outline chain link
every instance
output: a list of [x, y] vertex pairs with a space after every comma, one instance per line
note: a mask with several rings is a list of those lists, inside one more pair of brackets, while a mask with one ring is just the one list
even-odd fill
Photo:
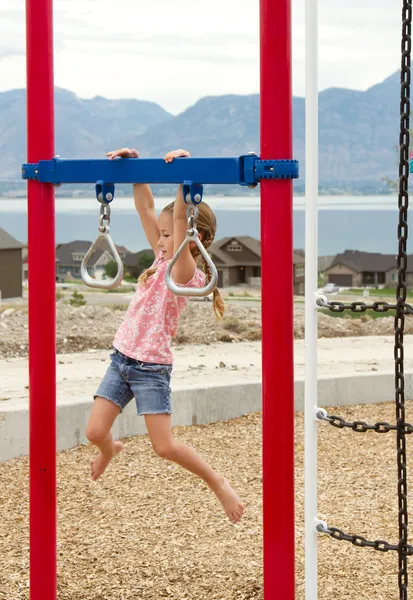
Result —
[[407, 480], [405, 421], [405, 392], [404, 369], [404, 352], [403, 343], [407, 289], [406, 282], [408, 225], [407, 218], [409, 198], [408, 194], [410, 127], [410, 101], [412, 0], [403, 0], [402, 21], [402, 39], [400, 119], [400, 141], [399, 187], [398, 204], [399, 209], [397, 266], [398, 270], [397, 295], [397, 305], [395, 320], [395, 344], [394, 348], [395, 368], [395, 396], [397, 427], [398, 504], [399, 542], [398, 546], [399, 562], [399, 570], [398, 579], [400, 600], [407, 600], [408, 594], [408, 580], [407, 557], [410, 553], [407, 541], [408, 537]]
[[[349, 310], [355, 313], [364, 313], [368, 310], [372, 310], [378, 313], [385, 313], [391, 310], [399, 310], [398, 304], [390, 304], [386, 302], [379, 301], [371, 304], [366, 304], [362, 302], [353, 302], [350, 304], [346, 304], [339, 302], [329, 302], [325, 303], [320, 297], [317, 301], [318, 306], [329, 310], [332, 312], [341, 313], [347, 310]], [[413, 307], [404, 301], [399, 305], [403, 315], [409, 314], [413, 314]]]
[[[374, 424], [369, 424], [363, 421], [346, 422], [342, 417], [334, 415], [326, 415], [321, 411], [316, 413], [319, 420], [324, 420], [334, 427], [342, 429], [347, 428], [351, 429], [357, 433], [364, 433], [368, 431], [373, 431], [377, 433], [388, 433], [391, 431], [398, 431], [398, 425], [392, 425], [386, 422], [378, 422]], [[405, 422], [403, 430], [404, 435], [413, 433], [413, 425], [406, 423]]]
[[319, 533], [324, 533], [329, 535], [336, 540], [349, 542], [358, 547], [365, 547], [372, 548], [380, 552], [384, 552], [393, 551], [402, 552], [404, 556], [413, 556], [413, 546], [407, 544], [401, 548], [400, 545], [393, 545], [383, 540], [368, 541], [365, 537], [358, 535], [350, 535], [335, 527], [327, 527], [327, 529], [323, 528], [318, 528]]
[[186, 214], [188, 226], [188, 231], [186, 232], [192, 236], [195, 232], [197, 225], [198, 212], [199, 212], [198, 206], [189, 205], [186, 210]]
[[110, 205], [105, 203], [101, 203], [100, 212], [99, 225], [98, 230], [102, 233], [109, 232], [110, 221], [110, 217], [111, 213]]

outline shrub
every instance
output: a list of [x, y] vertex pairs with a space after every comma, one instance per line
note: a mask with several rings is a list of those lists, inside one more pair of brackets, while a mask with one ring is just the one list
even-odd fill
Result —
[[261, 340], [261, 329], [259, 328], [255, 328], [257, 329], [250, 329], [252, 330], [248, 331], [247, 336], [246, 335], [248, 341], [257, 341]]
[[224, 319], [222, 323], [222, 326], [225, 330], [234, 332], [235, 333], [240, 333], [243, 331], [245, 331], [246, 327], [238, 318], [234, 317], [230, 317], [225, 319]]
[[105, 274], [108, 278], [113, 279], [115, 278], [118, 272], [118, 267], [117, 263], [113, 260], [111, 260], [105, 265], [104, 266], [104, 270]]
[[84, 298], [83, 294], [81, 294], [77, 291], [73, 291], [72, 297], [69, 301], [70, 305], [77, 307], [83, 306], [87, 304]]
[[217, 340], [221, 342], [226, 342], [228, 343], [233, 341], [234, 339], [230, 334], [226, 332], [222, 332], [217, 336]]
[[126, 304], [120, 304], [114, 303], [107, 307], [114, 311], [125, 311], [128, 305]]

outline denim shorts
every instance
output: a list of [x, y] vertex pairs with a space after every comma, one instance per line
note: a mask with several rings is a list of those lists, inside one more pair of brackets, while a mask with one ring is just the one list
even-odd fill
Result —
[[108, 399], [117, 405], [121, 413], [131, 399], [135, 397], [138, 415], [151, 414], [171, 414], [171, 403], [170, 399], [171, 393], [170, 384], [172, 365], [167, 365], [141, 362], [126, 356], [117, 350], [111, 353], [111, 363], [95, 395]]

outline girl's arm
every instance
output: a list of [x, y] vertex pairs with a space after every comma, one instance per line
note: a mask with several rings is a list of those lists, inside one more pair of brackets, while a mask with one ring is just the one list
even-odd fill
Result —
[[[187, 206], [184, 201], [182, 187], [180, 185], [174, 204], [173, 221], [174, 243], [174, 254], [185, 239], [188, 226], [186, 212]], [[174, 266], [172, 273], [174, 280], [179, 284], [186, 284], [193, 278], [196, 266], [196, 263], [192, 255], [188, 243], [185, 247], [179, 258]], [[176, 150], [168, 153], [165, 157], [165, 162], [172, 162], [175, 158], [190, 157], [189, 152], [182, 150]]]
[[153, 195], [148, 184], [133, 184], [135, 207], [139, 214], [146, 237], [155, 255], [158, 249], [158, 243], [160, 235], [157, 216], [155, 211]]
[[[155, 212], [153, 195], [148, 184], [134, 184], [133, 187], [135, 207], [139, 214], [141, 221], [147, 240], [156, 255], [157, 250], [157, 245], [160, 235], [158, 224], [158, 220]], [[123, 148], [115, 151], [108, 152], [107, 156], [112, 160], [117, 157], [124, 158], [139, 158], [139, 154], [135, 149]]]

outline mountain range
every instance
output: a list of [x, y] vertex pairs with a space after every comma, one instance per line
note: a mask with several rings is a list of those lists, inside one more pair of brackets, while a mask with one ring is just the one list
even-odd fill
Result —
[[[162, 156], [165, 151], [175, 147], [187, 147], [194, 156], [237, 156], [253, 150], [259, 153], [259, 95], [205, 97], [176, 117], [155, 103], [131, 99], [111, 100], [99, 96], [92, 99], [82, 99], [66, 89], [55, 88], [55, 152], [63, 157], [80, 158], [102, 157], [107, 150], [127, 145], [139, 149], [142, 156]], [[383, 177], [397, 178], [398, 169], [396, 148], [399, 137], [400, 74], [396, 72], [382, 82], [364, 91], [359, 91], [342, 88], [330, 88], [319, 93], [320, 171], [320, 184], [330, 191], [384, 191]], [[25, 90], [20, 89], [0, 93], [0, 177], [2, 190], [8, 183], [20, 181], [20, 164], [25, 161], [26, 145]], [[300, 161], [301, 180], [296, 185], [303, 188], [305, 149], [305, 98], [293, 97], [293, 127], [294, 157]]]

